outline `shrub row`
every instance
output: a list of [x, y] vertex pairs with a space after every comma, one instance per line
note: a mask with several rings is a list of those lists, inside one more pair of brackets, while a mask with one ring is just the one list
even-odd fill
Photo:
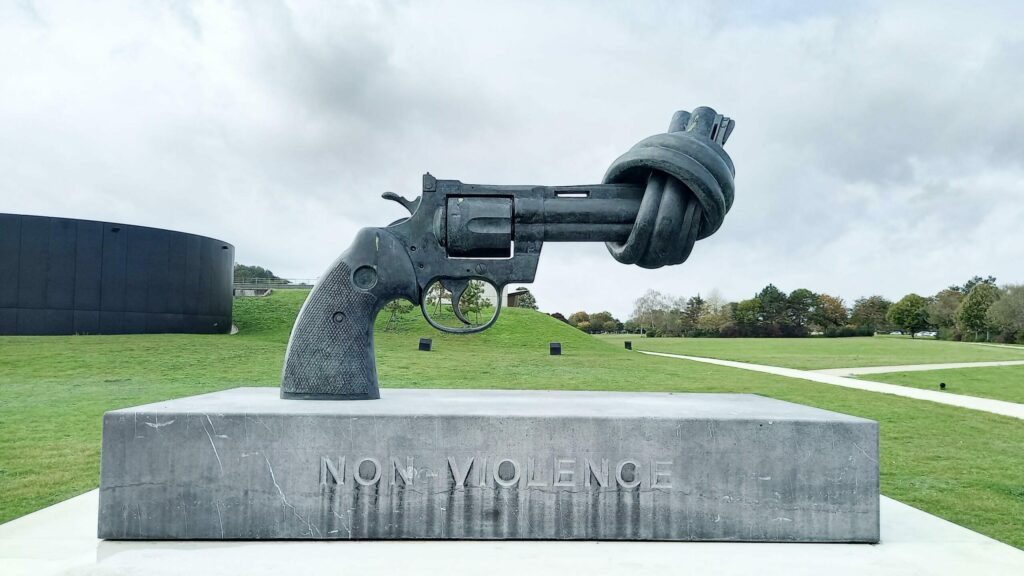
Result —
[[829, 327], [824, 331], [824, 335], [831, 338], [854, 337], [874, 336], [875, 332], [871, 327], [845, 325], [847, 326], [833, 327]]

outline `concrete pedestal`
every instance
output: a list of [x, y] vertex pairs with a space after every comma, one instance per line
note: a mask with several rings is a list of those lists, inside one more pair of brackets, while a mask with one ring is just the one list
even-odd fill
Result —
[[336, 402], [280, 399], [275, 388], [244, 388], [110, 412], [104, 418], [98, 536], [109, 539], [515, 539], [712, 540], [799, 542], [878, 542], [879, 533], [878, 429], [875, 422], [753, 395], [386, 389], [380, 400]]

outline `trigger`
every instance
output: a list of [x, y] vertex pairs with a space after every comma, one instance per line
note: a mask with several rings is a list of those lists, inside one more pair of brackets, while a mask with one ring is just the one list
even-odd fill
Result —
[[469, 281], [460, 279], [442, 279], [441, 282], [443, 287], [451, 293], [452, 308], [455, 315], [463, 324], [469, 325], [472, 323], [466, 319], [463, 314], [460, 307], [461, 298], [468, 286]]
[[400, 204], [409, 211], [410, 215], [414, 214], [420, 203], [421, 198], [419, 197], [411, 201], [393, 192], [388, 191], [382, 194], [382, 198], [396, 202]]

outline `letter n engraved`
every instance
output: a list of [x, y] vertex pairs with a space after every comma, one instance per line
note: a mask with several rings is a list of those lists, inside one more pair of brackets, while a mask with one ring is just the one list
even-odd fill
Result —
[[345, 461], [345, 456], [341, 457], [337, 466], [327, 457], [322, 456], [320, 470], [320, 486], [339, 485], [344, 485]]
[[596, 480], [599, 487], [607, 487], [609, 478], [609, 463], [608, 459], [601, 459], [601, 465], [599, 470], [593, 461], [589, 459], [585, 459], [585, 487], [591, 487], [592, 479]]
[[451, 457], [447, 457], [449, 468], [456, 489], [463, 489], [468, 478], [474, 462], [474, 458], [471, 456], [465, 464], [464, 468], [460, 468], [456, 461]]
[[402, 468], [397, 457], [392, 457], [393, 476], [391, 484], [395, 486], [398, 482], [398, 479], [401, 478], [403, 485], [408, 486], [414, 482], [416, 473], [414, 465], [414, 457], [406, 457], [406, 467]]

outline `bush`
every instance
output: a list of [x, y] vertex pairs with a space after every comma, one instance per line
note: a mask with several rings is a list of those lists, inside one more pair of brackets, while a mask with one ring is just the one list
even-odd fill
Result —
[[719, 329], [719, 336], [725, 338], [735, 338], [741, 336], [741, 331], [737, 325], [733, 324], [729, 324]]
[[806, 326], [800, 325], [783, 325], [781, 328], [782, 336], [789, 338], [803, 338], [809, 336], [809, 331]]
[[721, 336], [721, 333], [724, 328], [722, 330], [713, 328], [697, 328], [687, 332], [685, 336], [692, 337], [705, 337], [712, 338]]
[[1008, 330], [1004, 330], [995, 337], [995, 341], [999, 343], [1005, 343], [1012, 344], [1017, 342], [1020, 337], [1017, 332]]
[[717, 336], [725, 338], [798, 338], [807, 337], [809, 333], [806, 327], [774, 323], [770, 324], [751, 325], [733, 324], [728, 324], [720, 328], [716, 333], [712, 330], [695, 332], [694, 335], [710, 337]]
[[865, 326], [848, 326], [834, 327], [825, 328], [824, 336], [832, 338], [857, 337], [874, 336], [874, 331], [871, 327]]

